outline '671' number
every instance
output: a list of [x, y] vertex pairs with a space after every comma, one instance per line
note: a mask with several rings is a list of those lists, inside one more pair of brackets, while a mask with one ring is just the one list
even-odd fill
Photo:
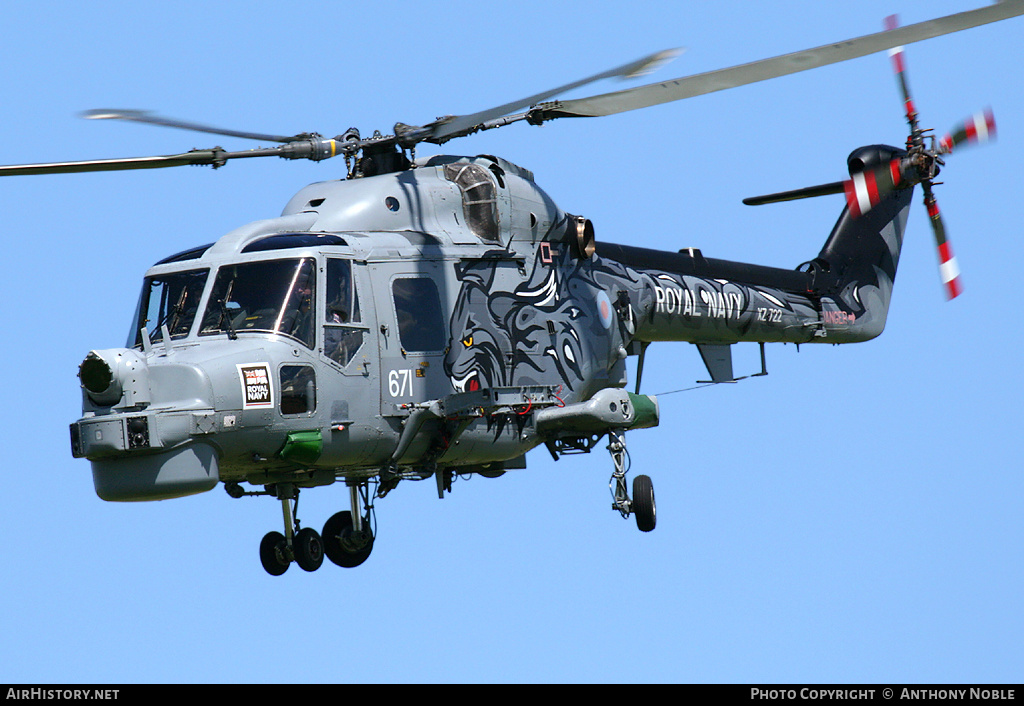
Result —
[[391, 370], [388, 375], [388, 391], [392, 397], [398, 397], [412, 394], [412, 385], [413, 371], [410, 369], [403, 369], [399, 370]]

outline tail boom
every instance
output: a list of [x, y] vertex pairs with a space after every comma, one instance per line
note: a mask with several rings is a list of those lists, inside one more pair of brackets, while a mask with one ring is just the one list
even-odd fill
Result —
[[[636, 320], [634, 341], [683, 341], [695, 343], [732, 343], [741, 342], [844, 343], [864, 341], [878, 336], [884, 329], [913, 189], [909, 186], [894, 190], [868, 212], [857, 216], [846, 207], [817, 257], [795, 270], [791, 270], [706, 258], [695, 248], [673, 253], [599, 242], [596, 253], [602, 270], [620, 272], [620, 281], [628, 280], [626, 289]], [[893, 159], [900, 151], [895, 148], [875, 146], [854, 151], [850, 159], [851, 172]]]

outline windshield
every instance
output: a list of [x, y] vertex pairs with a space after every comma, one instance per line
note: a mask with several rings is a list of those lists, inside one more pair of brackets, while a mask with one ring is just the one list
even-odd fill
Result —
[[271, 332], [292, 336], [311, 348], [314, 344], [314, 327], [312, 304], [314, 300], [315, 264], [312, 258], [254, 262], [223, 266], [218, 271], [203, 318], [200, 336], [226, 332], [231, 339], [241, 332]]
[[151, 341], [158, 341], [163, 339], [162, 327], [166, 325], [171, 339], [182, 338], [188, 335], [196, 316], [200, 299], [209, 273], [209, 269], [200, 269], [148, 277], [145, 279], [138, 309], [138, 314], [133, 327], [132, 346], [142, 346], [142, 327], [146, 328]]

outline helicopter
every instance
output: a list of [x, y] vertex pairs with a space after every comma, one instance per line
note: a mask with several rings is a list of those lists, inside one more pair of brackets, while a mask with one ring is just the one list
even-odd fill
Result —
[[[928, 191], [945, 154], [913, 122], [907, 148], [865, 147], [851, 154], [848, 181], [753, 199], [758, 203], [843, 191], [853, 199], [817, 257], [793, 271], [707, 259], [696, 248], [669, 254], [596, 241], [593, 224], [556, 206], [527, 170], [496, 156], [415, 158], [418, 143], [437, 144], [515, 122], [542, 123], [560, 117], [599, 115], [653, 105], [674, 84], [691, 93], [780, 75], [832, 46], [775, 61], [578, 101], [548, 102], [548, 93], [471, 116], [446, 118], [421, 127], [396, 124], [392, 135], [274, 136], [228, 131], [126, 111], [96, 111], [87, 117], [126, 119], [278, 143], [282, 146], [234, 153], [216, 148], [160, 157], [4, 168], [7, 175], [206, 164], [217, 168], [232, 159], [265, 156], [313, 159], [343, 156], [349, 163], [347, 179], [308, 185], [289, 201], [281, 217], [244, 226], [215, 242], [164, 258], [148, 271], [125, 348], [91, 351], [82, 363], [83, 417], [70, 426], [73, 455], [91, 460], [97, 494], [110, 501], [159, 500], [203, 492], [223, 483], [230, 496], [266, 495], [281, 501], [285, 533], [269, 532], [261, 544], [260, 557], [267, 572], [281, 574], [294, 562], [309, 572], [326, 558], [343, 567], [361, 564], [373, 548], [374, 503], [404, 480], [435, 480], [442, 496], [456, 474], [496, 475], [525, 466], [525, 454], [543, 444], [553, 456], [590, 452], [607, 435], [612, 463], [613, 508], [649, 532], [656, 524], [653, 485], [643, 474], [626, 483], [625, 432], [658, 425], [658, 399], [638, 392], [644, 354], [650, 342], [678, 340], [696, 344], [714, 383], [734, 382], [730, 345], [743, 342], [842, 343], [869, 340], [882, 331], [914, 184]], [[298, 525], [298, 492], [342, 480], [349, 489], [350, 508], [329, 518], [321, 533]], [[925, 23], [842, 44], [835, 61], [933, 36], [937, 26]], [[961, 25], [1021, 14], [1018, 2], [954, 16]], [[988, 115], [955, 129], [949, 143], [958, 146], [991, 131]], [[605, 74], [632, 74], [666, 57], [661, 54]], [[639, 358], [636, 387], [627, 393], [626, 358]], [[940, 218], [932, 220], [946, 245]]]

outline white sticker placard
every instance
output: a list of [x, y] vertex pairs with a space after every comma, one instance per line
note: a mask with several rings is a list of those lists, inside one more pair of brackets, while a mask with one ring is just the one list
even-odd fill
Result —
[[237, 364], [242, 387], [243, 410], [252, 409], [265, 409], [273, 407], [273, 388], [271, 380], [269, 363], [264, 363]]

